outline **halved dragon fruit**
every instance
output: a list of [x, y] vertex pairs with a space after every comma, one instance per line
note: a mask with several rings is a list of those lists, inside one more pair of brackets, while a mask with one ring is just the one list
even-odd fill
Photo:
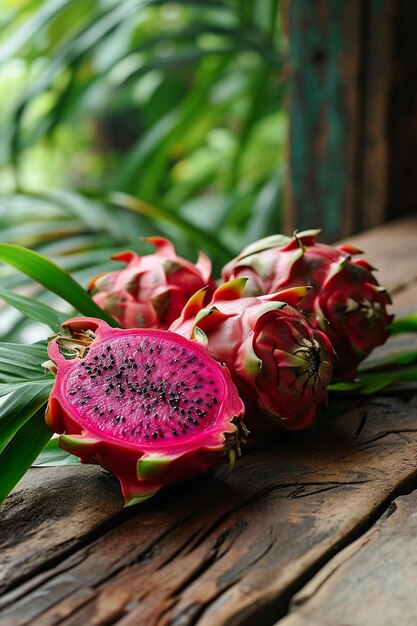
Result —
[[156, 251], [152, 254], [140, 256], [131, 251], [121, 252], [111, 257], [128, 265], [123, 269], [101, 274], [91, 280], [88, 289], [96, 303], [115, 318], [124, 328], [159, 328], [166, 329], [180, 314], [183, 307], [191, 296], [202, 287], [209, 286], [209, 290], [214, 290], [215, 284], [211, 276], [211, 261], [200, 251], [196, 264], [178, 256], [172, 243], [167, 239], [160, 237], [148, 237], [143, 240], [154, 244]]
[[328, 336], [338, 356], [334, 368], [334, 378], [341, 380], [349, 380], [355, 377], [359, 363], [376, 347], [384, 343], [389, 336], [389, 324], [393, 321], [386, 308], [391, 301], [386, 289], [379, 285], [373, 273], [374, 268], [365, 260], [352, 258], [361, 251], [350, 245], [332, 246], [315, 242], [320, 230], [298, 232], [291, 238], [280, 235], [264, 238], [248, 246], [222, 269], [222, 277], [225, 281], [241, 277], [249, 278], [244, 295], [261, 295], [304, 284], [313, 287], [302, 302], [301, 308], [312, 326], [321, 330]]
[[227, 369], [212, 358], [204, 345], [171, 332], [157, 329], [114, 329], [101, 320], [92, 318], [74, 318], [62, 324], [66, 334], [58, 335], [49, 343], [48, 353], [52, 361], [50, 365], [56, 376], [46, 415], [46, 422], [53, 431], [60, 433], [59, 446], [80, 458], [82, 462], [99, 464], [119, 479], [126, 504], [132, 504], [152, 496], [164, 485], [208, 470], [218, 464], [229, 460], [233, 464], [247, 431], [242, 421], [244, 407]]
[[226, 364], [245, 404], [246, 410], [245, 421], [254, 436], [283, 427], [294, 430], [311, 426], [314, 421], [318, 407], [327, 403], [327, 389], [331, 376], [334, 350], [327, 338], [321, 331], [311, 328], [303, 314], [294, 308], [309, 291], [306, 287], [291, 288], [277, 293], [256, 297], [242, 297], [247, 279], [240, 278], [221, 285], [215, 292], [209, 305], [204, 308], [204, 291], [197, 292], [186, 305], [179, 319], [172, 324], [171, 329], [191, 339], [198, 328], [204, 332], [208, 340], [207, 349], [215, 359]]

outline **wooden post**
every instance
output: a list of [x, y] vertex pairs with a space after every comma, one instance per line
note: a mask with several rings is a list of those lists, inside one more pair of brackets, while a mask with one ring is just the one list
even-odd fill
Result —
[[284, 17], [288, 34], [288, 103], [290, 118], [289, 153], [289, 171], [284, 216], [285, 230], [321, 227], [327, 240], [335, 240], [380, 223], [387, 214], [387, 121], [391, 70], [391, 0], [285, 0]]
[[417, 2], [413, 0], [395, 0], [393, 10], [393, 66], [389, 121], [389, 176], [388, 217], [393, 218], [406, 214], [415, 213], [417, 208], [417, 34]]

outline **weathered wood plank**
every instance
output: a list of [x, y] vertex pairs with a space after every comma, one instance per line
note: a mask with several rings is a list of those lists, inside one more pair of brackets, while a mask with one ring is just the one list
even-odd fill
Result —
[[417, 134], [417, 91], [415, 77], [417, 64], [414, 52], [417, 21], [417, 3], [404, 0], [298, 0], [294, 2], [284, 0], [283, 20], [288, 37], [287, 65], [286, 70], [290, 126], [288, 148], [289, 166], [284, 207], [284, 229], [322, 227], [329, 241], [372, 227], [386, 219], [414, 213], [416, 209], [417, 172], [414, 151]]
[[388, 180], [389, 188], [389, 217], [394, 218], [416, 211], [417, 185], [417, 162], [415, 158], [415, 147], [417, 139], [417, 83], [415, 79], [417, 68], [417, 59], [415, 53], [415, 35], [417, 27], [417, 3], [409, 0], [394, 0], [393, 5], [394, 12], [392, 33], [393, 37], [392, 83], [390, 108], [388, 121], [389, 165], [389, 176]]
[[123, 500], [116, 480], [110, 478], [99, 468], [93, 468], [88, 472], [81, 466], [64, 466], [51, 468], [37, 468], [30, 471], [17, 488], [9, 497], [1, 512], [0, 527], [0, 592], [42, 569], [47, 564], [63, 557], [85, 541], [91, 540], [92, 536], [102, 530], [104, 525], [114, 516], [114, 523], [126, 513], [121, 513]]
[[[17, 597], [17, 589], [3, 597], [2, 626], [109, 623], [110, 599], [112, 620], [124, 626], [142, 623], [151, 625], [196, 624], [200, 626], [271, 623], [283, 613], [288, 600], [303, 578], [314, 572], [323, 562], [370, 524], [405, 483], [417, 481], [417, 400], [382, 398], [367, 403], [316, 432], [290, 437], [280, 444], [274, 444], [248, 454], [225, 482], [223, 474], [189, 482], [165, 491], [137, 511], [134, 517], [111, 529], [52, 568], [47, 567], [38, 585], [8, 607], [9, 600]], [[93, 506], [107, 509], [112, 497], [98, 493], [93, 497]], [[85, 468], [93, 485], [103, 478]], [[39, 487], [39, 498], [47, 498], [48, 486]]]
[[358, 79], [360, 72], [360, 39], [361, 1], [355, 0], [346, 3], [330, 0], [300, 0], [285, 3], [285, 13], [289, 36], [288, 63], [288, 99], [290, 120], [288, 191], [284, 217], [284, 227], [286, 231], [316, 227], [324, 228], [328, 240], [344, 237], [355, 231], [357, 211], [357, 173], [359, 126], [360, 121]]
[[[361, 626], [365, 624], [376, 624], [380, 626], [391, 626], [396, 623], [406, 626], [414, 626], [417, 622], [417, 608], [415, 600], [415, 591], [417, 556], [417, 490], [410, 495], [398, 498], [379, 521], [367, 532], [328, 563], [293, 599], [291, 615], [279, 622], [279, 626], [333, 626], [337, 624], [345, 624], [347, 612], [349, 626]], [[347, 597], [350, 603], [347, 608]]]
[[392, 42], [393, 0], [368, 0], [361, 2], [362, 8], [361, 46], [362, 52], [361, 83], [359, 87], [361, 112], [359, 144], [357, 158], [357, 184], [358, 188], [357, 209], [360, 213], [356, 221], [356, 229], [362, 231], [383, 223], [387, 215], [387, 205], [389, 170], [389, 152], [387, 132], [391, 89], [393, 48]]

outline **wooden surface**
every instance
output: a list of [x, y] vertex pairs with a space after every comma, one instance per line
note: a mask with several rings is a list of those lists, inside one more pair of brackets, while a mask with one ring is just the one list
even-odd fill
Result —
[[[351, 0], [344, 2], [337, 0], [284, 0], [283, 19], [288, 40], [286, 69], [285, 74], [288, 93], [288, 109], [290, 125], [289, 142], [289, 163], [284, 217], [285, 231], [310, 228], [312, 224], [323, 229], [328, 242], [374, 226], [384, 220], [387, 214], [387, 199], [389, 183], [390, 145], [388, 141], [388, 120], [390, 111], [393, 53], [393, 0]], [[399, 169], [404, 159], [398, 158]]]
[[[167, 488], [140, 507], [124, 510], [116, 481], [98, 468], [86, 466], [32, 469], [3, 507], [0, 524], [0, 626], [100, 626], [112, 624], [119, 626], [268, 626], [278, 622], [284, 626], [345, 626], [417, 623], [414, 588], [417, 575], [416, 528], [417, 520], [417, 393], [385, 394], [362, 401], [353, 400], [349, 411], [305, 433], [291, 433], [275, 443], [248, 452], [230, 475], [223, 468], [210, 475]], [[417, 220], [411, 220], [360, 236], [360, 246], [368, 250], [367, 259], [381, 268], [379, 277], [394, 293], [396, 306], [417, 308], [416, 294], [417, 266]], [[395, 231], [396, 247], [391, 243]]]

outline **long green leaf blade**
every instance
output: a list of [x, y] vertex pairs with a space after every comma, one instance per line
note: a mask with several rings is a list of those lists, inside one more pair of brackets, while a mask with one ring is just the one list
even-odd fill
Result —
[[91, 298], [87, 292], [66, 272], [54, 263], [45, 257], [31, 250], [12, 244], [0, 244], [0, 261], [9, 264], [39, 283], [71, 304], [77, 311], [86, 316], [98, 317], [106, 321], [110, 325], [114, 327], [120, 326], [115, 319], [102, 310]]
[[220, 262], [225, 263], [229, 261], [233, 254], [227, 247], [209, 233], [201, 229], [178, 214], [161, 208], [153, 206], [130, 195], [120, 192], [111, 192], [106, 199], [116, 205], [138, 213], [153, 220], [168, 223], [173, 225], [189, 236], [193, 240], [197, 240], [208, 249], [212, 251]]
[[0, 407], [0, 449], [2, 449], [19, 429], [23, 426], [26, 421], [46, 403], [53, 384], [53, 379], [38, 382], [28, 383], [11, 394], [3, 403]]
[[15, 343], [0, 342], [0, 383], [10, 383], [18, 381], [24, 381], [45, 378], [45, 372], [40, 365], [48, 359], [46, 343], [41, 343], [28, 346]]
[[37, 300], [17, 294], [9, 290], [0, 287], [0, 298], [4, 300], [6, 303], [15, 308], [26, 317], [34, 321], [43, 323], [50, 327], [54, 332], [58, 332], [60, 326], [68, 317], [68, 315], [60, 312]]
[[50, 0], [49, 2], [45, 2], [38, 11], [33, 14], [30, 18], [25, 20], [21, 25], [0, 47], [0, 64], [12, 56], [33, 37], [37, 35], [42, 28], [60, 11], [72, 0]]
[[413, 312], [408, 315], [394, 320], [391, 326], [391, 335], [399, 334], [405, 332], [417, 332], [417, 312]]
[[44, 406], [29, 419], [9, 442], [0, 454], [0, 504], [6, 498], [38, 456], [49, 440], [52, 435], [45, 422], [44, 417]]
[[50, 440], [41, 453], [33, 463], [33, 467], [47, 467], [63, 465], [72, 465], [80, 463], [80, 459], [77, 457], [67, 452], [59, 447], [57, 437]]

